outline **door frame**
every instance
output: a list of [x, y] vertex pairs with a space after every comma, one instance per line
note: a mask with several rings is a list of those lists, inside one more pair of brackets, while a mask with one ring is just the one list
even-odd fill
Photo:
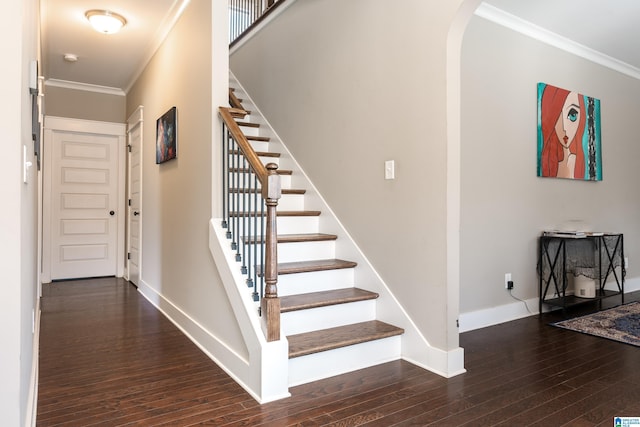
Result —
[[122, 123], [105, 122], [50, 116], [44, 116], [44, 135], [42, 147], [43, 173], [43, 182], [42, 203], [43, 209], [42, 240], [42, 266], [41, 283], [51, 283], [51, 226], [52, 214], [51, 210], [52, 182], [52, 157], [48, 145], [53, 139], [53, 133], [57, 131], [82, 133], [113, 136], [117, 137], [118, 168], [117, 185], [117, 210], [122, 213], [117, 216], [116, 272], [116, 277], [123, 277], [125, 264], [125, 210], [126, 134], [126, 125]]
[[[144, 138], [143, 117], [143, 113], [144, 107], [140, 104], [127, 120], [127, 145], [130, 145], [130, 132], [137, 127], [140, 126], [140, 162], [138, 182], [140, 183], [139, 194], [139, 208], [142, 212], [143, 176], [143, 156], [144, 152], [143, 147]], [[126, 244], [126, 272], [125, 279], [130, 280], [129, 262], [128, 255], [130, 249], [131, 231], [131, 224], [132, 220], [131, 213], [131, 208], [127, 205], [126, 232], [127, 239]], [[142, 250], [143, 245], [142, 232], [143, 225], [141, 220], [138, 221], [139, 226], [138, 259], [137, 258], [138, 272], [138, 282], [141, 281], [142, 269]], [[127, 174], [126, 178], [127, 200], [131, 200], [132, 192], [131, 185], [132, 181], [131, 170], [131, 155], [129, 150], [127, 150]], [[139, 283], [134, 284], [138, 287]]]

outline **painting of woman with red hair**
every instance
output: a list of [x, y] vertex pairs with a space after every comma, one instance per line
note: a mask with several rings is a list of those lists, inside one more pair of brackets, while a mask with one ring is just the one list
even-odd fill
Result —
[[538, 176], [588, 180], [602, 180], [600, 136], [600, 101], [577, 93], [542, 83], [538, 83]]

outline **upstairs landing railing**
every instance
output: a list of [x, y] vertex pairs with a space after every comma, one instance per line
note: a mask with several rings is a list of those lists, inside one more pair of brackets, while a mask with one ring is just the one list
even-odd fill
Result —
[[242, 272], [246, 277], [247, 286], [251, 288], [254, 301], [260, 301], [260, 312], [262, 319], [262, 326], [268, 342], [280, 340], [280, 301], [277, 290], [277, 233], [276, 210], [281, 194], [280, 176], [276, 173], [278, 167], [275, 163], [263, 164], [234, 118], [243, 118], [248, 113], [240, 108], [219, 107], [219, 113], [223, 123], [222, 148], [223, 219], [222, 225], [227, 231], [227, 237], [231, 242], [231, 247], [235, 252], [235, 260], [241, 263]]
[[229, 0], [229, 27], [230, 45], [232, 45], [246, 33], [255, 25], [256, 25], [272, 12], [280, 5], [287, 0]]

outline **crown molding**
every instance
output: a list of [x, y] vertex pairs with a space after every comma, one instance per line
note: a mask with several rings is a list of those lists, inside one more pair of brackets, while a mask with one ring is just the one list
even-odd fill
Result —
[[121, 89], [112, 87], [89, 84], [85, 83], [62, 80], [54, 79], [47, 79], [45, 82], [45, 86], [49, 86], [77, 90], [100, 93], [105, 94], [121, 96], [125, 96], [127, 94]]
[[128, 84], [124, 89], [124, 93], [128, 93], [137, 80], [144, 71], [148, 64], [151, 60], [179, 19], [182, 15], [191, 0], [175, 0], [165, 18], [159, 26], [157, 31], [146, 49], [146, 54], [143, 55], [138, 67], [131, 77]]
[[640, 79], [640, 69], [569, 39], [502, 10], [494, 6], [482, 2], [475, 12], [475, 15], [551, 46], [583, 58], [600, 65], [619, 72], [635, 79]]

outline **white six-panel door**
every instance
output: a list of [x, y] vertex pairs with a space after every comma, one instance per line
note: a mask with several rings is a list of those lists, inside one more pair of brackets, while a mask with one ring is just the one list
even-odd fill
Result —
[[47, 128], [46, 122], [43, 152], [45, 159], [44, 228], [43, 281], [49, 280], [121, 275], [124, 265], [122, 248], [124, 216], [121, 168], [121, 150], [124, 150], [124, 124], [115, 129], [121, 134], [107, 134], [97, 122], [77, 121], [79, 128], [63, 129]]

